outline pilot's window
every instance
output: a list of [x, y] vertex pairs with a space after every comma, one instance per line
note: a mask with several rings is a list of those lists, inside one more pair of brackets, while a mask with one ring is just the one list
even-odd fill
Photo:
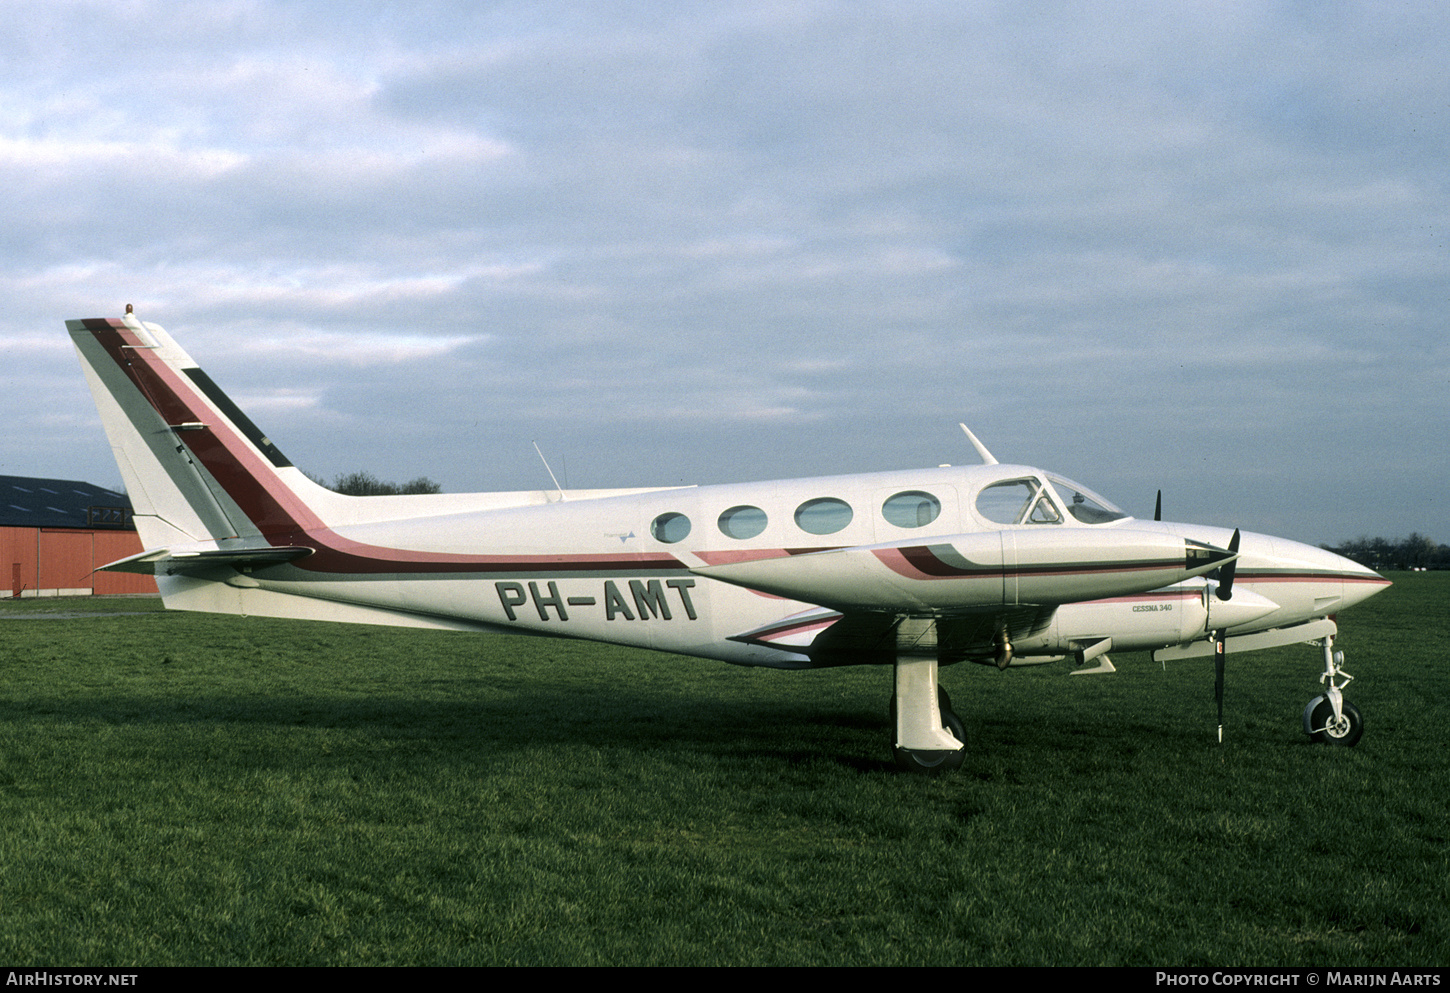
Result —
[[1020, 479], [996, 483], [982, 490], [976, 500], [977, 511], [989, 521], [1002, 524], [1057, 524], [1062, 522], [1061, 514], [1053, 503], [1046, 490], [1040, 487], [1035, 479]]
[[916, 528], [925, 526], [933, 522], [940, 515], [941, 507], [939, 500], [930, 494], [922, 491], [907, 491], [893, 495], [882, 504], [882, 516], [891, 524], [904, 528]]
[[817, 498], [801, 504], [797, 509], [794, 516], [796, 524], [803, 530], [811, 534], [822, 535], [838, 532], [850, 524], [853, 514], [851, 507], [843, 501], [835, 498]]
[[1035, 486], [1024, 480], [998, 483], [983, 489], [976, 499], [976, 508], [983, 517], [995, 523], [1014, 524], [1022, 517], [1030, 501], [1036, 494]]
[[691, 528], [691, 523], [688, 517], [680, 513], [670, 512], [656, 517], [650, 526], [651, 534], [659, 541], [665, 543], [677, 543], [689, 535]]
[[735, 506], [723, 512], [718, 519], [718, 526], [722, 533], [736, 539], [745, 539], [752, 538], [762, 533], [768, 522], [767, 514], [756, 506]]

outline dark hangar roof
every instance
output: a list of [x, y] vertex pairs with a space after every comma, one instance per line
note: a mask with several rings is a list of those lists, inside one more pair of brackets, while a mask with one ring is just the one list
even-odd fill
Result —
[[84, 482], [78, 481], [0, 475], [0, 526], [126, 529], [132, 529], [130, 504], [126, 495]]

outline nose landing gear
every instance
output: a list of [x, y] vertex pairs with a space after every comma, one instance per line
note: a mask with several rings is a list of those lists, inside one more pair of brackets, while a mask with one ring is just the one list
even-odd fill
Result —
[[1355, 706], [1343, 699], [1343, 690], [1354, 677], [1343, 670], [1344, 653], [1333, 651], [1333, 635], [1324, 638], [1322, 642], [1326, 671], [1320, 676], [1320, 682], [1326, 685], [1326, 691], [1309, 702], [1303, 714], [1304, 732], [1317, 742], [1351, 747], [1358, 743], [1364, 731], [1363, 717]]

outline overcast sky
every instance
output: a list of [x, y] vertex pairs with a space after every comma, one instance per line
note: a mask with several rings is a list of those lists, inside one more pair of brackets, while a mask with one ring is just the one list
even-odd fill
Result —
[[816, 2], [87, 2], [0, 3], [7, 33], [0, 101], [4, 223], [0, 228], [0, 473], [120, 482], [62, 321], [136, 311], [166, 328], [302, 469], [327, 479], [359, 468], [398, 482], [425, 474], [451, 492], [548, 487], [533, 440], [572, 487], [720, 482], [976, 462], [955, 422], [965, 420], [999, 459], [1061, 471], [1144, 517], [1163, 488], [1166, 518], [1236, 526], [1316, 543], [1417, 531], [1449, 543], [1447, 181], [1450, 158], [1450, 5], [1433, 2], [1134, 3]]

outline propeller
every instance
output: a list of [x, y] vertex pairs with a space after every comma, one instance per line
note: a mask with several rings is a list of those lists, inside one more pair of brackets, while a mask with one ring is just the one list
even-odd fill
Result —
[[[1223, 737], [1223, 699], [1226, 657], [1226, 632], [1222, 628], [1214, 632], [1215, 695], [1218, 717], [1218, 740], [1222, 745]], [[1216, 594], [1221, 601], [1231, 600], [1240, 543], [1240, 531], [1236, 528], [1226, 549], [1235, 555], [1220, 568]]]
[[[1218, 719], [1218, 738], [1220, 745], [1223, 740], [1223, 700], [1226, 662], [1226, 634], [1223, 629], [1213, 630], [1215, 677], [1215, 697]], [[1217, 570], [1216, 597], [1222, 601], [1230, 601], [1232, 595], [1241, 537], [1240, 530], [1236, 528], [1227, 547], [1233, 557]], [[1157, 491], [1153, 521], [1162, 521], [1162, 489]]]
[[1236, 556], [1230, 560], [1218, 570], [1219, 576], [1217, 587], [1217, 598], [1223, 601], [1229, 601], [1232, 597], [1232, 589], [1236, 571], [1240, 541], [1240, 530], [1236, 528], [1226, 549]]

